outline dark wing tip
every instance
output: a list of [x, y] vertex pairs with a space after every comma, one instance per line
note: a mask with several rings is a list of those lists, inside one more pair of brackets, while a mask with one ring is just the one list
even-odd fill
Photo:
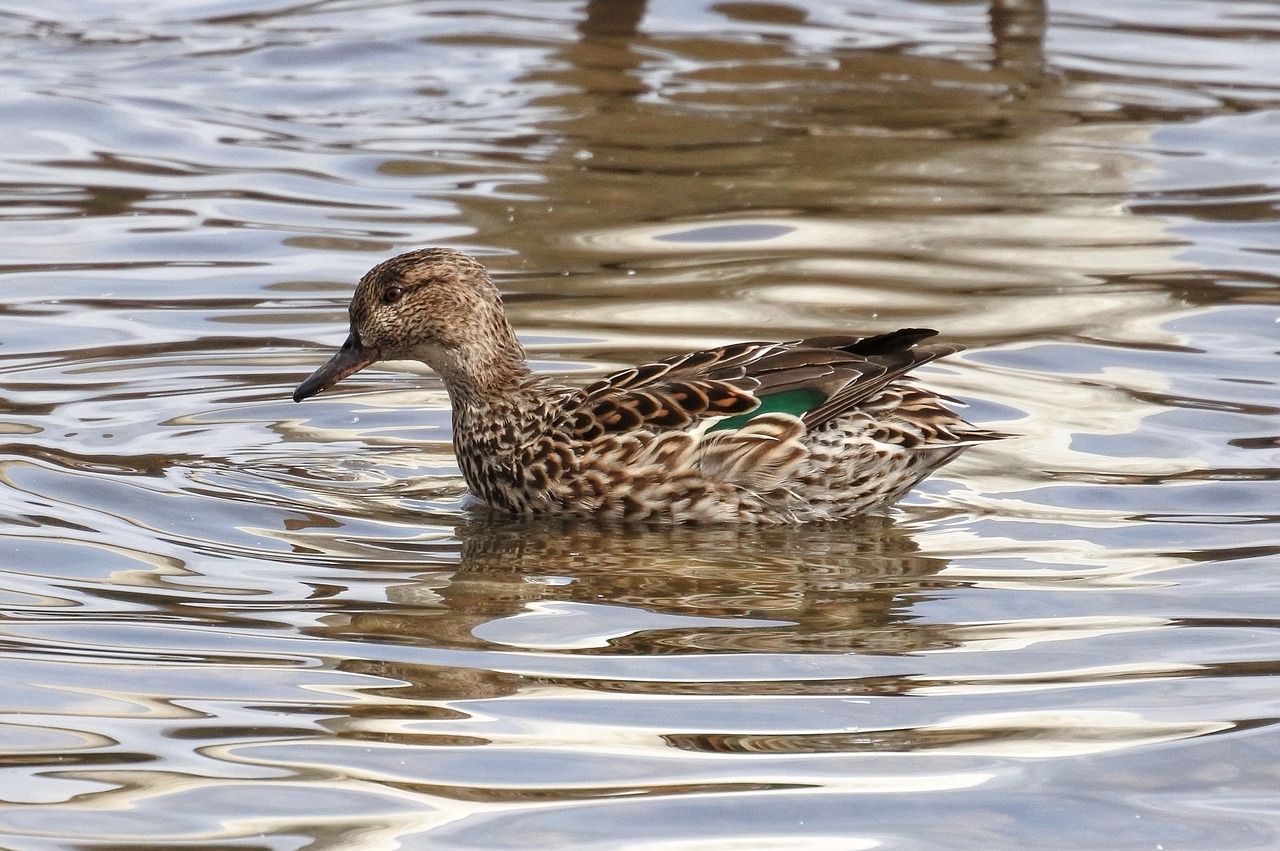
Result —
[[889, 332], [860, 338], [844, 336], [832, 336], [808, 338], [800, 341], [801, 345], [810, 348], [836, 349], [866, 357], [900, 353], [910, 349], [920, 342], [936, 335], [937, 330], [925, 328], [904, 328]]

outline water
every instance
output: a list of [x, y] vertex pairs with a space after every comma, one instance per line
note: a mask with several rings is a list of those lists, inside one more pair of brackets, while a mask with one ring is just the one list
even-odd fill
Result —
[[[0, 232], [5, 248], [0, 344], [0, 569], [0, 844], [9, 849], [346, 848], [1275, 848], [1280, 842], [1275, 570], [1280, 549], [1280, 408], [1276, 391], [1278, 16], [1273, 3], [1068, 2], [930, 3], [326, 2], [86, 3], [0, 4]], [[468, 514], [449, 442], [448, 404], [435, 377], [374, 369], [299, 407], [288, 393], [344, 337], [344, 303], [361, 272], [390, 253], [435, 243], [484, 255], [540, 368], [579, 381], [625, 364], [716, 343], [928, 324], [970, 351], [929, 369], [929, 383], [969, 403], [969, 418], [1019, 435], [949, 465], [890, 516], [828, 528], [607, 531], [584, 525], [489, 523]]]

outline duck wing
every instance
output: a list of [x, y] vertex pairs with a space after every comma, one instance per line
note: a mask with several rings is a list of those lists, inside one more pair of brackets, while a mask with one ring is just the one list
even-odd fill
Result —
[[788, 342], [750, 342], [690, 353], [616, 372], [574, 393], [571, 402], [574, 432], [585, 439], [644, 428], [661, 431], [684, 430], [711, 417], [719, 418], [707, 431], [741, 429], [766, 414], [791, 414], [811, 429], [854, 408], [915, 367], [959, 350], [955, 345], [916, 346], [936, 331], [912, 328], [868, 337], [818, 337]]

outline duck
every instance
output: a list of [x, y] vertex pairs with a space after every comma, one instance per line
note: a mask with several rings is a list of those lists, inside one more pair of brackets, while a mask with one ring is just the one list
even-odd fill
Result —
[[907, 328], [865, 336], [818, 336], [783, 342], [745, 342], [683, 354], [614, 372], [584, 386], [567, 386], [534, 372], [503, 308], [501, 293], [484, 266], [471, 256], [445, 247], [406, 252], [376, 265], [359, 281], [349, 306], [350, 332], [338, 352], [298, 385], [292, 398], [300, 403], [380, 360], [422, 361], [442, 379], [452, 407], [452, 440], [460, 470], [472, 497], [499, 513], [524, 517], [594, 518], [625, 523], [731, 523], [786, 524], [839, 520], [885, 509], [968, 447], [1006, 436], [968, 423], [948, 407], [949, 400], [917, 384], [909, 374], [919, 366], [962, 350], [958, 345], [925, 341], [938, 333], [930, 328]]

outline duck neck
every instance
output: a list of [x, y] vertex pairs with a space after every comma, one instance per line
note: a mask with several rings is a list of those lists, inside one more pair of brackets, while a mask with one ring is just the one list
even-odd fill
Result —
[[526, 361], [523, 348], [513, 336], [501, 346], [467, 347], [455, 351], [439, 370], [456, 412], [462, 412], [483, 408], [504, 407], [513, 403], [521, 396], [529, 392], [528, 386], [531, 373]]
[[472, 493], [488, 504], [509, 510], [518, 510], [513, 495], [519, 489], [515, 481], [516, 457], [538, 418], [537, 380], [533, 379], [519, 349], [497, 351], [487, 348], [482, 361], [457, 360], [440, 371], [452, 404], [453, 442], [460, 469]]

